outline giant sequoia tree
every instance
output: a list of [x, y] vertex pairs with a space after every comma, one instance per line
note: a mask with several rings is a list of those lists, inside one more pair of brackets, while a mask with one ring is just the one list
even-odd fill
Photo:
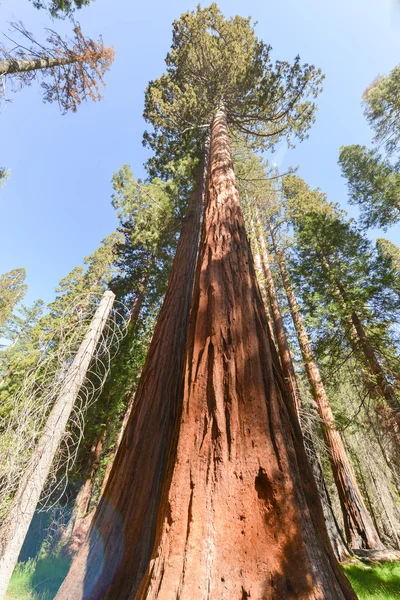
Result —
[[[318, 493], [305, 453], [300, 428], [266, 329], [266, 319], [254, 272], [253, 261], [246, 236], [230, 154], [229, 128], [239, 130], [265, 147], [278, 141], [282, 136], [303, 138], [313, 118], [315, 106], [308, 98], [319, 90], [320, 74], [313, 67], [270, 61], [270, 48], [257, 39], [249, 19], [224, 19], [214, 4], [210, 8], [183, 15], [174, 25], [173, 47], [167, 59], [168, 71], [148, 88], [145, 114], [155, 127], [152, 143], [157, 147], [161, 139], [172, 148], [199, 147], [207, 129], [211, 134], [205, 193], [205, 208], [188, 337], [186, 327], [192, 284], [191, 272], [196, 252], [196, 236], [182, 229], [181, 240], [189, 256], [182, 262], [182, 247], [178, 246], [164, 305], [155, 331], [134, 407], [88, 540], [56, 598], [147, 599], [241, 598], [336, 599], [355, 598], [330, 549]], [[169, 367], [173, 351], [176, 359], [174, 372]], [[183, 289], [176, 286], [178, 278], [185, 282]], [[187, 336], [185, 363], [181, 360]]]

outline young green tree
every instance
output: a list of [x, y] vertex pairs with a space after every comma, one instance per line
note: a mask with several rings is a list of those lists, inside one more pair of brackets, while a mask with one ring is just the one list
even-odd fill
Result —
[[[339, 161], [343, 175], [347, 178], [350, 196], [350, 202], [360, 206], [363, 225], [367, 227], [375, 226], [384, 228], [391, 225], [400, 219], [400, 177], [398, 170], [400, 163], [399, 153], [400, 149], [400, 133], [399, 118], [400, 104], [399, 100], [400, 82], [400, 66], [396, 66], [389, 75], [378, 76], [363, 94], [364, 114], [375, 133], [374, 141], [376, 149], [369, 150], [362, 146], [356, 145], [341, 147]], [[379, 151], [383, 144], [389, 158], [382, 157]]]
[[400, 150], [400, 127], [399, 123], [400, 109], [400, 65], [394, 68], [388, 75], [382, 75], [376, 78], [363, 94], [364, 114], [375, 133], [375, 137], [374, 142], [378, 145], [384, 144], [388, 154], [398, 154]]
[[[169, 405], [169, 444], [160, 445], [160, 432], [148, 418], [150, 407], [142, 408], [142, 403], [159, 404], [148, 395], [134, 411], [118, 453], [87, 547], [76, 560], [57, 597], [92, 598], [193, 598], [210, 595], [222, 598], [302, 597], [307, 598], [355, 598], [331, 552], [316, 489], [306, 457], [301, 433], [266, 332], [266, 319], [258, 289], [236, 188], [229, 143], [228, 125], [244, 132], [265, 148], [285, 135], [303, 138], [313, 119], [315, 106], [308, 96], [318, 93], [320, 74], [312, 67], [300, 67], [300, 62], [271, 64], [269, 48], [256, 38], [250, 19], [224, 19], [215, 4], [186, 14], [174, 23], [173, 44], [167, 59], [167, 72], [148, 87], [145, 115], [155, 127], [155, 135], [148, 138], [155, 148], [165, 143], [169, 147], [200, 147], [205, 129], [210, 131], [210, 154], [207, 173], [204, 217], [184, 365], [174, 372], [174, 379], [180, 391]], [[156, 328], [141, 380], [151, 390], [168, 357], [155, 357], [152, 346], [171, 352]], [[149, 487], [149, 474], [153, 480], [154, 453], [168, 466], [154, 475], [164, 493], [155, 495]], [[181, 326], [173, 337], [175, 352], [183, 350], [186, 333]], [[177, 305], [179, 296], [170, 281], [164, 306]], [[133, 460], [135, 448], [150, 457], [152, 469]], [[195, 255], [195, 239], [191, 236], [191, 257]], [[123, 531], [125, 542], [121, 549], [120, 540]]]
[[26, 274], [25, 269], [21, 268], [19, 269], [15, 269], [0, 276], [0, 329], [11, 315], [16, 305], [24, 296], [27, 290], [27, 286], [25, 283]]
[[393, 275], [393, 282], [392, 282], [394, 290], [400, 295], [400, 248], [390, 241], [384, 238], [378, 238], [376, 241], [376, 245], [378, 253], [381, 258], [387, 266], [389, 270]]
[[89, 99], [96, 101], [102, 98], [99, 89], [99, 83], [105, 85], [104, 78], [105, 72], [109, 70], [114, 59], [114, 49], [106, 47], [101, 39], [97, 42], [83, 36], [80, 26], [76, 24], [73, 30], [74, 36], [73, 40], [64, 39], [55, 31], [47, 29], [46, 47], [39, 43], [20, 21], [11, 24], [13, 33], [20, 37], [22, 41], [16, 41], [7, 35], [8, 42], [12, 42], [12, 49], [8, 49], [4, 43], [0, 43], [0, 75], [5, 76], [7, 82], [10, 81], [13, 91], [17, 90], [36, 81], [40, 82], [43, 92], [43, 102], [57, 102], [63, 114], [70, 110], [74, 113], [84, 100]]
[[364, 227], [387, 227], [397, 222], [400, 218], [400, 175], [390, 162], [382, 157], [376, 150], [367, 150], [365, 146], [354, 145], [341, 147], [339, 161], [343, 175], [347, 180], [350, 204], [359, 205], [361, 210], [361, 221]]

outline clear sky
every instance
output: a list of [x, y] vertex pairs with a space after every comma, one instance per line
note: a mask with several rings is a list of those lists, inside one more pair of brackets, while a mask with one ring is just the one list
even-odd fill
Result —
[[[76, 13], [84, 34], [96, 38], [101, 33], [106, 44], [115, 46], [116, 59], [108, 76], [103, 102], [83, 104], [77, 114], [61, 115], [56, 105], [42, 104], [40, 87], [33, 85], [12, 96], [12, 102], [0, 108], [0, 166], [11, 168], [11, 178], [0, 192], [0, 274], [18, 267], [27, 268], [28, 303], [41, 296], [47, 302], [52, 299], [57, 282], [97, 247], [101, 239], [114, 230], [116, 221], [110, 202], [112, 174], [124, 163], [129, 163], [137, 176], [142, 176], [147, 151], [142, 147], [141, 138], [145, 125], [142, 119], [143, 93], [148, 81], [159, 76], [164, 68], [164, 58], [170, 46], [172, 21], [185, 11], [194, 8], [197, 2], [192, 0], [94, 0], [90, 6]], [[299, 174], [313, 187], [320, 187], [331, 200], [339, 202], [356, 218], [357, 210], [346, 205], [346, 187], [337, 165], [339, 146], [355, 143], [369, 145], [372, 135], [362, 114], [361, 97], [363, 91], [377, 75], [389, 72], [400, 60], [400, 3], [396, 0], [278, 0], [222, 0], [218, 4], [225, 15], [250, 15], [258, 22], [257, 34], [273, 46], [273, 58], [289, 60], [299, 53], [303, 61], [320, 66], [326, 75], [324, 91], [318, 100], [319, 110], [309, 138], [295, 149], [287, 152], [281, 147], [274, 158], [284, 167], [299, 165]], [[36, 11], [28, 0], [0, 0], [0, 29], [7, 32], [7, 21], [20, 19], [39, 39], [46, 25], [65, 33], [71, 29], [69, 21], [51, 23], [44, 11]], [[395, 243], [400, 243], [400, 225], [384, 234]], [[378, 231], [369, 233], [372, 238], [383, 234]]]

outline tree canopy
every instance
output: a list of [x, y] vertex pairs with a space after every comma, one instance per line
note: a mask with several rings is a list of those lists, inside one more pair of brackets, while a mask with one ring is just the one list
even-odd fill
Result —
[[48, 10], [52, 17], [60, 18], [64, 18], [67, 16], [71, 16], [73, 12], [77, 9], [81, 9], [85, 6], [89, 5], [92, 0], [29, 0], [32, 1], [35, 8]]

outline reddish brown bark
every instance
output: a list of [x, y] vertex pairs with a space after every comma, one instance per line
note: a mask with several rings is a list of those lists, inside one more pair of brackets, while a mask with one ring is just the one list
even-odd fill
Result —
[[89, 475], [81, 489], [77, 497], [75, 505], [76, 507], [76, 513], [75, 518], [78, 520], [86, 515], [88, 510], [92, 494], [95, 476], [100, 465], [101, 454], [103, 449], [103, 446], [107, 431], [107, 428], [105, 427], [97, 442], [92, 446], [90, 459], [91, 467]]
[[140, 315], [143, 305], [145, 298], [145, 290], [139, 290], [136, 295], [134, 300], [132, 306], [129, 316], [129, 325], [136, 325]]
[[232, 600], [277, 598], [303, 600], [356, 598], [330, 550], [317, 490], [307, 461], [295, 410], [288, 399], [279, 364], [275, 359], [267, 332], [265, 313], [256, 281], [253, 262], [245, 232], [233, 170], [225, 115], [220, 111], [213, 120], [207, 198], [188, 340], [180, 421], [177, 425], [174, 450], [169, 459], [169, 478], [165, 485], [159, 514], [156, 541], [150, 563], [135, 600], [190, 600], [211, 599]]
[[277, 244], [272, 226], [270, 224], [270, 231], [273, 244], [278, 260], [283, 283], [297, 334], [307, 376], [320, 418], [323, 436], [327, 448], [332, 470], [340, 501], [348, 544], [352, 548], [381, 549], [383, 546], [366, 507], [360, 492], [340, 434], [337, 428], [326, 391], [322, 381], [318, 366], [315, 361], [313, 352], [308, 335], [301, 316], [285, 263], [284, 257]]
[[136, 590], [148, 565], [154, 541], [157, 513], [177, 411], [179, 397], [197, 251], [203, 191], [201, 183], [193, 191], [186, 217], [183, 224], [164, 302], [159, 315], [136, 395], [134, 406], [117, 453], [105, 490], [95, 514], [87, 541], [73, 563], [67, 578], [57, 594], [57, 600], [107, 600], [123, 600], [135, 597]]

